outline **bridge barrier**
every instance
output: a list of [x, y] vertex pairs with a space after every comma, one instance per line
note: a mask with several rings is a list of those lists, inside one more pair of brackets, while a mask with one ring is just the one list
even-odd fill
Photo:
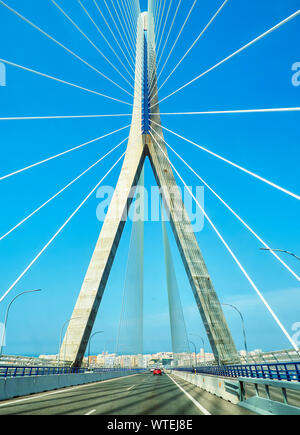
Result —
[[217, 396], [234, 404], [238, 404], [240, 400], [239, 384], [238, 380], [234, 379], [225, 379], [222, 377], [215, 376], [205, 375], [183, 371], [171, 370], [172, 375], [180, 378], [208, 392]]
[[260, 415], [300, 415], [300, 382], [290, 381], [255, 378], [243, 377], [229, 379], [219, 376], [194, 373], [183, 371], [172, 370], [171, 373], [175, 376], [180, 378], [206, 391], [234, 404], [245, 408]]
[[70, 387], [99, 382], [103, 381], [137, 374], [141, 372], [138, 368], [137, 370], [131, 369], [116, 369], [114, 370], [98, 370], [92, 371], [84, 370], [84, 372], [63, 374], [41, 374], [37, 375], [11, 376], [0, 378], [0, 400], [6, 400], [18, 397]]

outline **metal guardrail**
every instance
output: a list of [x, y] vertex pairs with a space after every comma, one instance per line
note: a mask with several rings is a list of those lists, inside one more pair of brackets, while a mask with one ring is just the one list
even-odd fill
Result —
[[[278, 363], [293, 362], [298, 360], [300, 355], [295, 349], [284, 349], [284, 350], [265, 352], [250, 352], [246, 355], [239, 355], [240, 364], [244, 365], [255, 364], [274, 363]], [[214, 366], [218, 365], [214, 359], [206, 362], [197, 363], [197, 366]], [[223, 364], [230, 365], [234, 365], [238, 362], [231, 361], [227, 361]]]
[[62, 367], [48, 367], [36, 366], [32, 367], [28, 366], [0, 366], [0, 378], [13, 377], [35, 376], [56, 375], [69, 374], [84, 373], [85, 369], [78, 368]]
[[253, 353], [249, 352], [247, 356], [240, 356], [242, 364], [254, 364], [271, 363], [275, 363], [292, 362], [297, 361], [299, 357], [299, 353], [298, 353], [293, 349], [288, 350], [284, 349], [284, 350], [269, 352]]
[[241, 365], [213, 366], [190, 368], [175, 368], [172, 370], [182, 371], [186, 371], [201, 374], [211, 375], [224, 377], [237, 378], [243, 377], [244, 378], [269, 379], [274, 380], [291, 382], [292, 381], [300, 382], [300, 362], [290, 362], [288, 363], [255, 364]]
[[265, 379], [261, 379], [239, 378], [239, 389], [240, 399], [239, 406], [243, 407], [262, 415], [300, 415], [300, 384], [297, 382], [290, 382]]
[[16, 377], [35, 376], [63, 375], [68, 374], [98, 373], [121, 372], [129, 372], [134, 371], [143, 370], [145, 369], [138, 369], [116, 368], [97, 368], [93, 369], [83, 368], [59, 367], [51, 367], [31, 366], [33, 367], [25, 366], [0, 366], [0, 378]]

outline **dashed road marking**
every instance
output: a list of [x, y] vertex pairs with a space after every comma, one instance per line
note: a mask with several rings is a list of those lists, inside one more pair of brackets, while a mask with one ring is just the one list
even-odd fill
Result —
[[127, 388], [127, 391], [129, 391], [135, 387], [136, 385], [137, 384], [130, 386], [132, 387]]
[[85, 414], [86, 415], [91, 415], [96, 412], [96, 409], [94, 409]]

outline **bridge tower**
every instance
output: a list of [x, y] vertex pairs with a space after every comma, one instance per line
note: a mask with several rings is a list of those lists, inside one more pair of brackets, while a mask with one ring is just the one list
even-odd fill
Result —
[[[60, 358], [72, 361], [74, 366], [80, 366], [82, 362], [117, 250], [126, 221], [127, 214], [132, 200], [132, 193], [138, 183], [146, 156], [150, 159], [151, 164], [157, 183], [160, 188], [165, 207], [169, 214], [172, 228], [199, 311], [216, 360], [222, 363], [229, 361], [238, 361], [238, 354], [209, 274], [195, 236], [170, 164], [167, 158], [167, 151], [164, 143], [158, 104], [157, 87], [155, 35], [152, 1], [149, 0], [149, 12], [139, 15], [137, 26], [135, 89], [131, 129], [126, 153], [118, 182], [93, 254], [60, 351]], [[151, 109], [149, 102], [149, 89], [151, 83], [154, 97]], [[151, 120], [155, 121], [152, 127], [154, 133], [155, 141], [149, 127]]]

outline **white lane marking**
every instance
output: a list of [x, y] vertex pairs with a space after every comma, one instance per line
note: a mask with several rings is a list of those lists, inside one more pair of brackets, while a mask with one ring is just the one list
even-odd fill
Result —
[[61, 394], [74, 391], [78, 389], [82, 389], [87, 387], [91, 387], [96, 385], [119, 380], [124, 379], [135, 376], [137, 376], [137, 374], [116, 378], [103, 381], [95, 382], [78, 386], [62, 389], [58, 391], [53, 391], [53, 392], [36, 395], [22, 399], [15, 400], [11, 401], [10, 400], [5, 402], [6, 403], [0, 403], [0, 407], [6, 407], [13, 406], [16, 404], [31, 400], [34, 400], [48, 396]]
[[207, 409], [206, 409], [197, 401], [187, 392], [170, 376], [167, 373], [167, 375], [175, 384], [194, 404], [204, 415], [211, 415]]
[[95, 411], [96, 413], [96, 409], [94, 409], [89, 412], [84, 415], [90, 415], [94, 413]]
[[135, 387], [136, 385], [137, 384], [133, 385], [126, 390], [129, 391]]

